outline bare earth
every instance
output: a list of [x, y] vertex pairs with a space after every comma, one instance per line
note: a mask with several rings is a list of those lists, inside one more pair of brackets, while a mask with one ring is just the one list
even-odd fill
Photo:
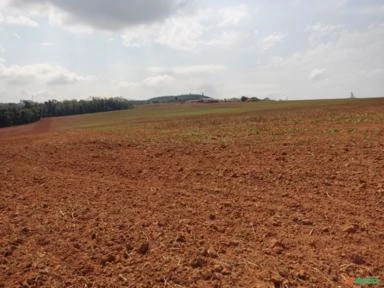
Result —
[[136, 124], [124, 132], [86, 129], [64, 129], [68, 123], [76, 123], [76, 117], [49, 119], [30, 125], [0, 130], [0, 287], [291, 287], [347, 287], [349, 277], [384, 277], [384, 99], [350, 102], [343, 104], [208, 116], [182, 116]]

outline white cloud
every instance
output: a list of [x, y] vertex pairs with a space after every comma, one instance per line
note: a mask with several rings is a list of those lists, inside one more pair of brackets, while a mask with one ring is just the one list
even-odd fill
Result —
[[120, 88], [129, 88], [150, 87], [156, 87], [165, 86], [169, 85], [173, 83], [175, 79], [172, 75], [165, 74], [161, 74], [159, 75], [151, 76], [144, 79], [140, 81], [135, 82], [123, 81], [118, 81], [113, 83], [117, 83]]
[[51, 26], [55, 26], [61, 28], [74, 34], [91, 34], [94, 30], [92, 27], [81, 23], [72, 23], [69, 25], [66, 23], [67, 19], [67, 14], [61, 10], [56, 8], [53, 6], [49, 6], [47, 7], [43, 7], [35, 13], [39, 13], [42, 15], [47, 15], [48, 17], [48, 21]]
[[128, 47], [141, 47], [150, 45], [152, 43], [153, 39], [157, 33], [156, 34], [157, 27], [155, 26], [147, 26], [142, 25], [135, 27], [126, 31], [122, 36], [122, 40], [124, 45]]
[[25, 83], [40, 82], [44, 84], [51, 85], [61, 85], [72, 84], [81, 81], [93, 80], [93, 76], [82, 76], [68, 70], [58, 65], [46, 64], [34, 64], [32, 65], [28, 65], [22, 66], [16, 65], [8, 66], [8, 67], [4, 65], [0, 66], [0, 80], [6, 80], [12, 83]]
[[56, 44], [52, 42], [43, 42], [39, 44], [42, 46], [53, 46]]
[[364, 15], [368, 15], [370, 16], [376, 14], [384, 14], [384, 4], [380, 5], [369, 5], [360, 10], [359, 13]]
[[244, 4], [241, 4], [236, 6], [230, 7], [225, 7], [219, 10], [218, 13], [218, 18], [221, 20], [218, 22], [218, 26], [232, 26], [240, 24], [249, 14], [248, 6]]
[[[288, 57], [282, 57], [275, 59], [267, 65], [260, 66], [256, 72], [252, 74], [252, 78], [262, 81], [266, 81], [272, 79], [280, 79], [279, 84], [283, 93], [291, 99], [308, 98], [324, 98], [347, 97], [352, 90], [362, 97], [382, 96], [383, 92], [382, 84], [383, 76], [380, 72], [384, 68], [382, 58], [382, 51], [384, 51], [384, 29], [378, 26], [370, 29], [362, 30], [344, 30], [337, 34], [333, 41], [328, 41], [309, 48], [301, 53], [296, 53]], [[323, 81], [313, 81], [320, 78]]]
[[196, 21], [195, 17], [174, 17], [167, 20], [164, 24], [159, 27], [159, 32], [158, 36], [155, 41], [160, 44], [171, 47], [176, 49], [185, 50], [191, 50], [195, 49], [198, 45], [202, 36], [207, 28], [200, 22]]
[[5, 50], [5, 49], [1, 44], [0, 46], [0, 65], [3, 63], [7, 62], [6, 61], [2, 56], [1, 58], [2, 54], [4, 54]]
[[384, 79], [384, 68], [377, 68], [375, 69], [368, 70], [366, 71], [362, 71], [362, 74], [369, 79], [378, 77], [377, 78], [381, 77], [381, 79]]
[[124, 95], [135, 95], [140, 98], [145, 97], [152, 97], [158, 95], [169, 95], [193, 92], [200, 93], [203, 91], [211, 95], [216, 92], [215, 86], [211, 81], [224, 71], [226, 70], [226, 67], [221, 65], [191, 65], [189, 66], [172, 66], [168, 67], [156, 66], [149, 67], [143, 71], [140, 71], [150, 73], [144, 79], [133, 81], [113, 81], [113, 85], [119, 89], [117, 93]]
[[199, 74], [197, 75], [206, 74], [213, 74], [223, 72], [226, 68], [225, 66], [221, 65], [193, 65], [189, 66], [185, 66], [165, 67], [160, 67], [156, 66], [150, 67], [147, 70], [153, 73], [165, 73], [179, 75], [188, 75]]
[[198, 46], [200, 37], [202, 36], [206, 28], [192, 17], [186, 17], [179, 16], [168, 19], [163, 23], [148, 25], [141, 25], [127, 30], [122, 36], [123, 44], [128, 47], [135, 47], [148, 46], [154, 44], [158, 44], [181, 50], [193, 50]]
[[112, 84], [117, 84], [118, 87], [123, 88], [137, 87], [140, 86], [138, 82], [130, 82], [126, 81], [122, 80], [124, 81], [117, 81]]
[[[205, 9], [199, 10], [196, 14], [188, 16], [181, 14], [171, 17], [160, 23], [139, 25], [125, 30], [122, 36], [123, 44], [128, 47], [137, 47], [148, 46], [153, 44], [157, 44], [170, 47], [174, 49], [189, 51], [195, 50], [199, 48], [212, 46], [219, 47], [229, 46], [237, 42], [239, 38], [238, 32], [231, 30], [226, 30], [231, 26], [236, 26], [247, 16], [245, 4], [240, 6], [224, 7], [218, 11], [211, 9]], [[233, 14], [230, 12], [233, 8]]]
[[371, 30], [379, 29], [384, 30], [384, 22], [382, 23], [373, 23], [369, 24], [368, 29]]
[[218, 36], [210, 40], [208, 40], [200, 42], [201, 45], [216, 47], [221, 47], [230, 46], [236, 43], [240, 40], [240, 36], [238, 32], [232, 31], [225, 31], [223, 32], [218, 34]]
[[286, 37], [286, 35], [282, 33], [275, 32], [265, 37], [261, 42], [261, 46], [263, 50], [267, 50], [272, 48], [274, 47], [283, 41]]
[[342, 26], [340, 25], [327, 25], [319, 23], [318, 23], [314, 25], [312, 25], [307, 27], [306, 31], [317, 32], [322, 33], [333, 32], [338, 30], [342, 28]]
[[33, 27], [37, 27], [40, 25], [37, 22], [23, 15], [19, 15], [15, 16], [14, 15], [4, 16], [0, 14], [0, 24], [3, 23], [11, 25], [16, 25]]
[[142, 81], [143, 84], [147, 86], [152, 86], [167, 85], [172, 83], [175, 79], [173, 76], [165, 74], [161, 75], [160, 75], [148, 77]]
[[314, 46], [324, 42], [331, 42], [337, 40], [337, 36], [338, 38], [344, 31], [345, 30], [343, 25], [336, 25], [317, 23], [318, 24], [308, 26], [306, 29], [306, 32], [309, 32], [308, 40], [311, 45]]
[[315, 68], [317, 69], [313, 69], [310, 74], [309, 77], [310, 80], [319, 80], [319, 79], [323, 78], [324, 75], [326, 71], [326, 69], [324, 68], [318, 69], [320, 68]]

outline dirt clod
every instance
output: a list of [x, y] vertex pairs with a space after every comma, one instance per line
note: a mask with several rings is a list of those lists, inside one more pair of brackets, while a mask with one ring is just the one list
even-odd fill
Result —
[[179, 235], [176, 239], [177, 242], [181, 243], [185, 243], [187, 241], [185, 236], [183, 235]]
[[114, 255], [110, 254], [108, 255], [106, 255], [102, 257], [100, 261], [103, 266], [107, 264], [107, 263], [111, 263], [115, 262], [116, 258]]
[[358, 254], [355, 254], [351, 255], [351, 260], [354, 264], [361, 265], [365, 264], [366, 263], [365, 259], [360, 255]]
[[144, 255], [148, 253], [149, 251], [149, 243], [146, 242], [146, 243], [141, 244], [141, 245], [138, 249], [139, 254]]
[[202, 258], [195, 258], [191, 263], [192, 268], [202, 268], [204, 266], [205, 262]]
[[297, 277], [303, 280], [307, 280], [309, 277], [307, 273], [303, 270], [298, 271], [296, 275], [298, 276]]
[[301, 223], [304, 225], [313, 225], [313, 221], [312, 221], [309, 219], [305, 219], [301, 220]]
[[341, 230], [344, 232], [349, 233], [357, 233], [359, 229], [359, 225], [355, 224], [353, 224], [349, 225], [343, 226], [345, 227]]

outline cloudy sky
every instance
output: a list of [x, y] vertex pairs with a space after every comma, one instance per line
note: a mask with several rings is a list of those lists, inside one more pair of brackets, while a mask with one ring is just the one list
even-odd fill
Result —
[[357, 97], [371, 97], [384, 96], [384, 0], [378, 0], [156, 0], [0, 0], [0, 102], [18, 101], [23, 98], [36, 100], [86, 98], [93, 96], [121, 96], [131, 99], [143, 99], [161, 95], [173, 95], [185, 93], [202, 93], [217, 98], [237, 97], [242, 95], [282, 99], [347, 98], [352, 90]]

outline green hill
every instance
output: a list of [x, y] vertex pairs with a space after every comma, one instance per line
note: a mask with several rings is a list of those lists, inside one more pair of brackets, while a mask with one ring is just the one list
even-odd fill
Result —
[[165, 96], [155, 97], [148, 100], [147, 99], [147, 103], [151, 103], [155, 104], [160, 103], [172, 103], [189, 101], [194, 100], [210, 99], [212, 98], [203, 95], [197, 94], [182, 94], [184, 95], [172, 96]]

